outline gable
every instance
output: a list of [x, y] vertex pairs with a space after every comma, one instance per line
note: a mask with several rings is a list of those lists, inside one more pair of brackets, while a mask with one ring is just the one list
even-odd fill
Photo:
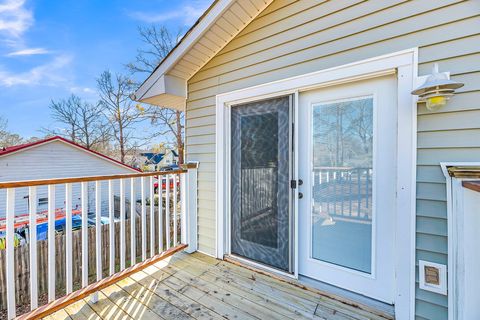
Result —
[[89, 176], [100, 175], [137, 173], [137, 171], [122, 165], [103, 157], [74, 146], [60, 140], [56, 140], [42, 144], [0, 157], [0, 181], [5, 181], [26, 180]]
[[187, 81], [227, 44], [260, 13], [274, 0], [216, 0], [180, 41], [175, 48], [171, 51], [154, 71], [142, 84], [132, 96], [133, 100], [184, 111], [187, 94]]

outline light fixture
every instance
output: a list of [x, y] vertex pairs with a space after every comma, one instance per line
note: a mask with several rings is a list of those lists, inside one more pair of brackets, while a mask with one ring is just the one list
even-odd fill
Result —
[[419, 102], [426, 102], [426, 108], [431, 111], [435, 111], [444, 106], [445, 106], [450, 97], [454, 95], [456, 89], [457, 89], [465, 85], [464, 84], [450, 80], [449, 74], [444, 72], [442, 74], [438, 70], [438, 64], [435, 63], [433, 67], [432, 74], [428, 76], [424, 84], [423, 84], [413, 91], [411, 93], [419, 96]]

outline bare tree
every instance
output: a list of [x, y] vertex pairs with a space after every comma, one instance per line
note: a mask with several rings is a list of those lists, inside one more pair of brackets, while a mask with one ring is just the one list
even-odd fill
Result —
[[100, 103], [93, 104], [89, 103], [81, 103], [77, 109], [78, 121], [78, 132], [86, 148], [100, 150], [98, 149], [103, 149], [104, 145], [110, 140], [110, 131], [108, 126], [106, 126], [106, 122], [102, 112]]
[[106, 142], [108, 142], [108, 126], [105, 126], [105, 119], [101, 110], [99, 103], [94, 104], [83, 101], [79, 96], [71, 95], [69, 98], [51, 102], [50, 107], [53, 119], [66, 126], [60, 130], [45, 128], [42, 131], [48, 134], [53, 134], [67, 137], [71, 140], [84, 146], [88, 149], [101, 150]]
[[24, 140], [20, 135], [13, 133], [9, 132], [7, 129], [8, 125], [8, 121], [4, 118], [0, 116], [0, 148], [3, 148], [12, 146], [20, 144], [24, 142]]
[[134, 87], [134, 82], [124, 75], [117, 74], [113, 74], [109, 71], [104, 71], [97, 80], [97, 84], [100, 97], [100, 105], [103, 113], [107, 118], [112, 131], [112, 135], [119, 147], [120, 151], [120, 161], [124, 163], [127, 153], [138, 146], [133, 145], [133, 128], [134, 124], [142, 120], [142, 115], [140, 111], [129, 97], [130, 94]]
[[72, 94], [69, 98], [56, 101], [52, 100], [49, 107], [50, 109], [52, 118], [56, 121], [66, 126], [63, 134], [57, 130], [48, 129], [48, 128], [41, 130], [48, 134], [59, 134], [68, 137], [72, 142], [77, 142], [78, 115], [76, 109], [81, 103], [80, 97], [73, 95]]
[[[139, 27], [138, 31], [141, 39], [147, 49], [138, 49], [135, 61], [126, 65], [128, 69], [132, 74], [145, 73], [150, 74], [175, 46], [181, 38], [181, 30], [175, 35], [166, 28], [162, 26], [152, 26], [148, 27]], [[153, 137], [163, 136], [164, 137], [169, 135], [173, 136], [173, 142], [178, 151], [179, 159], [180, 164], [184, 162], [184, 141], [183, 137], [184, 125], [184, 117], [183, 112], [169, 109], [164, 107], [152, 106], [149, 105], [144, 108], [143, 116], [151, 120], [151, 124], [162, 127]]]

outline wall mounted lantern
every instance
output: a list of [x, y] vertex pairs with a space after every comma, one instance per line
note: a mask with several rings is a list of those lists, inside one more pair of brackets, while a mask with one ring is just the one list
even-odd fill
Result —
[[445, 106], [450, 97], [454, 95], [456, 89], [457, 89], [465, 85], [464, 84], [450, 80], [449, 74], [445, 72], [440, 73], [438, 70], [438, 64], [435, 63], [433, 67], [432, 74], [428, 76], [424, 84], [423, 84], [410, 93], [419, 97], [419, 102], [426, 102], [426, 108], [431, 111], [435, 111], [444, 106]]

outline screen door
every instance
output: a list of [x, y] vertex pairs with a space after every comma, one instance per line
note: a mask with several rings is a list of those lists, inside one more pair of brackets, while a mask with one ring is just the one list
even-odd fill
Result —
[[231, 107], [231, 253], [288, 272], [290, 268], [290, 239], [291, 235], [290, 192], [291, 125], [290, 118], [292, 99], [290, 95]]

